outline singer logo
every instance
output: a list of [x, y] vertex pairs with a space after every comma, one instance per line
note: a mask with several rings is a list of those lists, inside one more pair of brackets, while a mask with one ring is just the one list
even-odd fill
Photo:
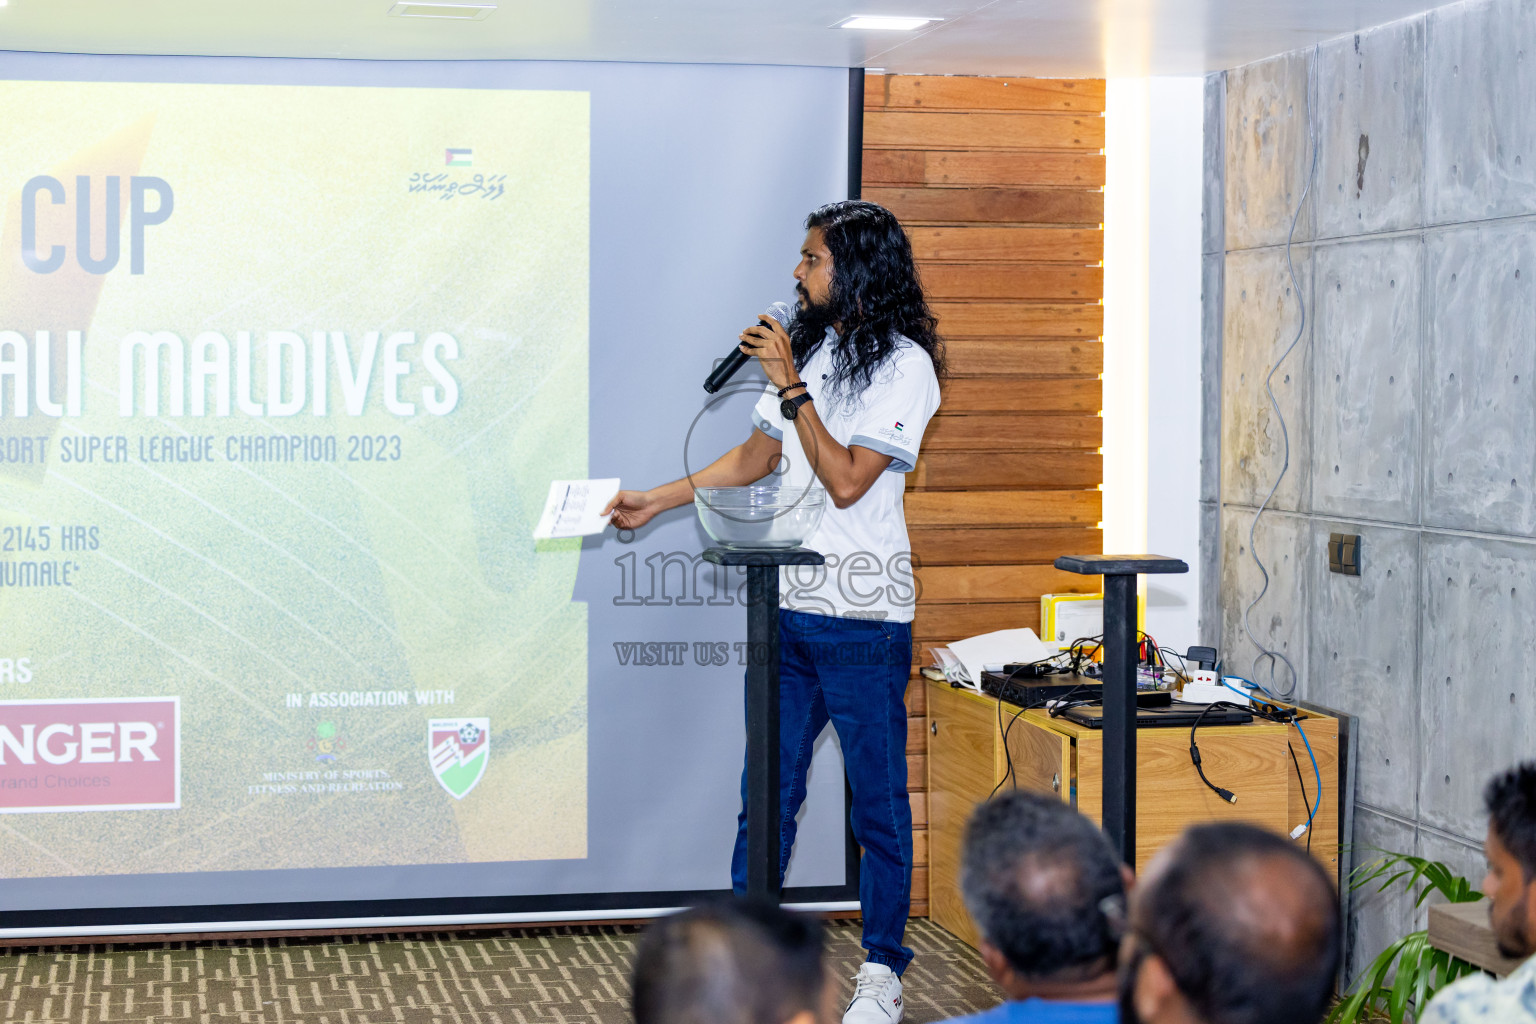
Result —
[[179, 809], [179, 697], [147, 698], [0, 701], [0, 813], [162, 809]]

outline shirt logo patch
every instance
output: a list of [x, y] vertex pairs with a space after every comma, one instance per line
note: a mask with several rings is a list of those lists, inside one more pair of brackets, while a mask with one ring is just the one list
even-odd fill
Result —
[[899, 431], [903, 429], [903, 425], [900, 421], [896, 421], [894, 425], [895, 429]]

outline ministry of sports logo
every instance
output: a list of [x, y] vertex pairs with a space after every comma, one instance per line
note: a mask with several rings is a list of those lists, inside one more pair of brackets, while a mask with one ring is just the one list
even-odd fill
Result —
[[307, 749], [315, 755], [315, 760], [323, 762], [335, 762], [340, 752], [346, 750], [346, 743], [339, 734], [336, 725], [329, 721], [323, 721], [316, 726], [314, 736], [307, 741]]
[[429, 762], [437, 780], [454, 799], [462, 799], [478, 784], [485, 771], [489, 755], [489, 718], [459, 718], [455, 719], [434, 719], [429, 721], [427, 738]]

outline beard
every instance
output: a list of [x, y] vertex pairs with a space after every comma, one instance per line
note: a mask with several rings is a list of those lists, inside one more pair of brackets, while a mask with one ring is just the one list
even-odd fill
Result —
[[1120, 1024], [1143, 1024], [1137, 1013], [1135, 1006], [1135, 989], [1141, 966], [1147, 953], [1138, 944], [1131, 954], [1130, 959], [1122, 964], [1117, 985], [1117, 998]]
[[1497, 948], [1501, 955], [1510, 959], [1524, 959], [1536, 952], [1536, 946], [1526, 926], [1528, 893], [1513, 907], [1506, 912], [1497, 916], [1490, 914], [1490, 923], [1495, 934]]
[[816, 327], [819, 336], [838, 319], [834, 311], [832, 302], [829, 298], [819, 303], [813, 302], [808, 292], [802, 284], [796, 283], [795, 290], [800, 303], [795, 315], [796, 323], [803, 322], [809, 327]]
[[800, 300], [800, 306], [796, 311], [789, 330], [797, 363], [802, 365], [823, 341], [827, 330], [839, 319], [830, 300], [819, 303], [813, 303], [803, 285], [796, 283], [796, 293]]

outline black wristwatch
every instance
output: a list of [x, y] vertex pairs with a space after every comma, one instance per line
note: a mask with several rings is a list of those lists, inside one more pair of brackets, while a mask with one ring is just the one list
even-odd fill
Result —
[[794, 420], [798, 414], [798, 407], [803, 404], [812, 401], [812, 396], [807, 392], [803, 392], [791, 398], [786, 398], [781, 401], [780, 409], [781, 413], [786, 420]]

